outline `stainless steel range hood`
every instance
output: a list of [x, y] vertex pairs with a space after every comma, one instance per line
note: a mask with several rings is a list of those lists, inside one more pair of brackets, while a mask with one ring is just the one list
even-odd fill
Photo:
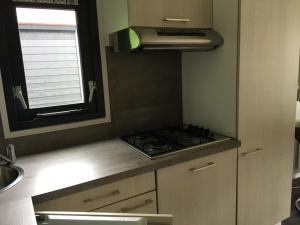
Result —
[[224, 40], [221, 35], [212, 29], [206, 29], [166, 28], [151, 28], [131, 27], [114, 33], [110, 35], [110, 42], [115, 52], [125, 52], [141, 50], [170, 50], [193, 51], [209, 51], [215, 49], [224, 44]]

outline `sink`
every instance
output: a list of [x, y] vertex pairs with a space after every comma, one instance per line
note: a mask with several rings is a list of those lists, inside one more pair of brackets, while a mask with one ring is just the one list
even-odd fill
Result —
[[24, 172], [22, 168], [13, 165], [9, 165], [7, 166], [0, 166], [0, 193], [5, 191], [11, 188], [19, 182], [23, 178], [24, 174]]

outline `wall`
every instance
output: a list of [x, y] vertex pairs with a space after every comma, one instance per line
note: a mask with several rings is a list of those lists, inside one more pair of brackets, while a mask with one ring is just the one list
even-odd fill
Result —
[[102, 15], [103, 23], [102, 21], [103, 29], [103, 30], [105, 34], [105, 42], [106, 46], [109, 46], [109, 39], [108, 34], [127, 28], [129, 26], [128, 11], [128, 7], [127, 0], [99, 0], [98, 5], [102, 11]]
[[135, 130], [159, 127], [163, 125], [174, 125], [182, 122], [181, 73], [181, 57], [180, 53], [165, 53], [161, 52], [151, 53], [145, 53], [119, 54], [111, 53], [108, 49], [107, 54], [109, 83], [112, 119], [112, 123], [61, 131], [6, 140], [3, 139], [3, 135], [2, 124], [0, 124], [0, 152], [6, 143], [11, 143], [15, 144], [17, 153], [20, 156], [62, 148], [96, 141], [121, 135]]
[[207, 127], [215, 131], [234, 137], [236, 136], [236, 99], [237, 47], [238, 43], [237, 39], [238, 29], [238, 0], [214, 0], [214, 8], [213, 25], [216, 30], [221, 33], [225, 40], [225, 45], [214, 51], [201, 53], [197, 52], [193, 53], [184, 53], [182, 58], [183, 76], [183, 108], [184, 122], [191, 123]]

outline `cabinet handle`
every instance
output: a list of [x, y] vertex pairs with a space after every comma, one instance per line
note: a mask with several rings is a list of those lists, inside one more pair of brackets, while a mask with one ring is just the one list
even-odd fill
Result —
[[153, 200], [152, 199], [148, 199], [146, 200], [142, 203], [138, 205], [130, 207], [125, 207], [120, 209], [120, 210], [122, 213], [126, 213], [133, 210], [149, 205], [153, 203]]
[[247, 156], [245, 157], [249, 156], [259, 153], [263, 151], [263, 148], [258, 148], [253, 151], [247, 152], [246, 153], [242, 153], [242, 156]]
[[191, 168], [190, 171], [194, 173], [196, 173], [204, 170], [215, 166], [217, 164], [213, 162], [211, 162], [206, 165], [202, 167], [198, 168]]
[[190, 22], [191, 20], [187, 18], [165, 18], [162, 20], [169, 22]]
[[99, 200], [103, 198], [112, 197], [120, 194], [120, 191], [119, 190], [115, 190], [109, 193], [105, 194], [104, 195], [93, 198], [88, 198], [82, 201], [85, 203], [87, 203]]

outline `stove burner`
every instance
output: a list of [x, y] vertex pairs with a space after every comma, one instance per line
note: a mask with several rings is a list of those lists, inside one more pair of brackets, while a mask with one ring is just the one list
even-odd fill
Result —
[[142, 140], [146, 138], [151, 137], [151, 135], [149, 134], [145, 134], [143, 135], [139, 135], [135, 136], [135, 140]]
[[127, 141], [131, 144], [138, 146], [142, 146], [146, 144], [147, 143], [155, 142], [159, 140], [150, 134], [140, 134], [138, 135], [134, 135], [128, 138]]
[[187, 149], [191, 147], [195, 147], [200, 146], [204, 144], [211, 143], [216, 141], [228, 139], [228, 138], [223, 136], [217, 135], [217, 140], [214, 133], [207, 129], [201, 128], [194, 126], [189, 126], [185, 128], [183, 127], [177, 127], [169, 128], [154, 130], [148, 132], [134, 133], [136, 134], [120, 137], [125, 141], [150, 158], [154, 158], [159, 156], [165, 154], [178, 151], [178, 150]]
[[155, 143], [150, 143], [145, 145], [144, 147], [144, 151], [151, 155], [155, 154], [159, 154], [167, 151], [171, 148], [167, 143], [163, 142], [153, 142]]
[[163, 137], [171, 139], [177, 139], [183, 136], [186, 136], [187, 134], [187, 133], [180, 130], [170, 129], [172, 130], [166, 130], [158, 131], [157, 134]]
[[161, 144], [163, 145], [154, 143], [153, 144], [149, 144], [149, 148], [156, 150], [160, 150], [168, 148], [168, 145], [166, 144]]
[[201, 138], [193, 136], [182, 136], [184, 137], [179, 137], [178, 142], [179, 143], [183, 145], [184, 146], [190, 146], [191, 144], [195, 145], [200, 144], [202, 143]]

